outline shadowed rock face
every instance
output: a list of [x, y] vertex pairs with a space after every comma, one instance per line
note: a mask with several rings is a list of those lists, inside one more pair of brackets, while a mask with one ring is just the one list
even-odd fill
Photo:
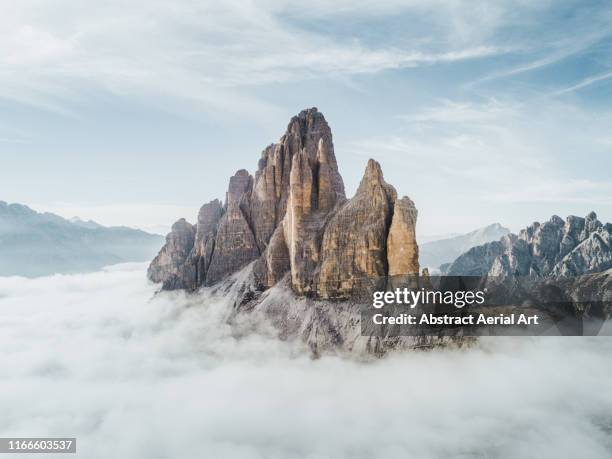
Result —
[[222, 204], [219, 200], [215, 200], [202, 206], [199, 212], [193, 250], [192, 248], [188, 262], [194, 265], [196, 270], [194, 287], [205, 283], [206, 278], [206, 274], [211, 263], [217, 232], [217, 228], [223, 212]]
[[205, 276], [204, 282], [209, 285], [218, 282], [228, 275], [236, 271], [257, 258], [260, 253], [255, 240], [255, 235], [248, 221], [248, 201], [252, 189], [253, 179], [246, 170], [239, 170], [230, 180], [224, 212], [219, 221], [217, 229], [215, 243], [210, 264]]
[[612, 268], [612, 224], [603, 224], [597, 220], [596, 213], [592, 212], [584, 218], [569, 216], [564, 222], [559, 216], [554, 216], [548, 221], [541, 224], [537, 222], [522, 230], [518, 235], [510, 234], [497, 241], [475, 247], [459, 257], [453, 262], [448, 271], [448, 275], [487, 275], [503, 277], [514, 276], [526, 276], [536, 279], [540, 278], [576, 276], [603, 271]]
[[196, 278], [195, 271], [195, 265], [187, 262], [191, 252], [193, 250], [196, 231], [196, 227], [185, 221], [185, 219], [181, 219], [172, 225], [171, 231], [166, 238], [166, 243], [159, 253], [151, 263], [148, 269], [148, 277], [154, 282], [163, 282], [163, 288], [167, 290], [180, 289], [192, 289]]
[[170, 233], [166, 244], [149, 269], [151, 281], [163, 282], [163, 289], [183, 288], [192, 289], [216, 283], [255, 260], [253, 271], [255, 281], [260, 290], [272, 287], [288, 273], [294, 293], [320, 298], [348, 298], [362, 279], [371, 279], [377, 282], [389, 275], [418, 274], [418, 249], [415, 236], [417, 212], [413, 202], [407, 197], [398, 200], [395, 189], [384, 181], [379, 164], [370, 159], [356, 196], [347, 201], [334, 152], [331, 131], [324, 117], [315, 107], [304, 111], [292, 119], [279, 142], [264, 149], [254, 178], [245, 170], [238, 171], [231, 179], [224, 207], [218, 200], [202, 206], [192, 240], [184, 237], [186, 221], [177, 227], [178, 234]]

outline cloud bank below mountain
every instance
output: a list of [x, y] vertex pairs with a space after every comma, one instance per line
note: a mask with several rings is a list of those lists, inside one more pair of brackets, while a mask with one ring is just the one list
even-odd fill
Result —
[[0, 398], [0, 436], [76, 435], [81, 457], [162, 457], [191, 458], [196, 456], [258, 458], [395, 457], [569, 457], [608, 458], [612, 444], [611, 428], [612, 396], [610, 392], [612, 342], [604, 339], [502, 339], [486, 341], [471, 349], [408, 353], [374, 361], [358, 362], [331, 356], [312, 361], [299, 345], [279, 341], [270, 332], [239, 337], [222, 322], [227, 310], [223, 299], [206, 292], [191, 298], [178, 291], [153, 296], [155, 287], [145, 281], [143, 264], [128, 264], [89, 274], [27, 279], [15, 277], [0, 279]]

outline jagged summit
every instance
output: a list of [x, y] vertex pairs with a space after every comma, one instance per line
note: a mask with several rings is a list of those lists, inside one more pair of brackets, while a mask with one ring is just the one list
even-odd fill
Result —
[[292, 289], [298, 294], [322, 298], [348, 298], [359, 280], [365, 278], [380, 279], [390, 274], [412, 274], [418, 272], [418, 249], [415, 237], [417, 212], [413, 202], [407, 197], [398, 200], [396, 190], [384, 181], [382, 170], [376, 160], [369, 160], [357, 194], [351, 199], [347, 199], [335, 156], [331, 130], [322, 113], [316, 108], [308, 108], [292, 118], [279, 142], [268, 146], [263, 150], [254, 178], [243, 168], [231, 176], [225, 204], [213, 200], [201, 208], [196, 226], [180, 220], [167, 237], [165, 245], [149, 267], [148, 275], [151, 280], [163, 283], [163, 289], [196, 289], [202, 285], [212, 285], [252, 262], [255, 281], [260, 289], [267, 289], [289, 274]]
[[599, 221], [595, 212], [590, 212], [586, 217], [568, 216], [565, 220], [554, 214], [549, 221], [542, 223], [536, 222], [520, 231], [518, 235], [509, 233], [499, 241], [491, 242], [474, 248], [457, 258], [448, 269], [448, 275], [488, 275], [504, 277], [511, 276], [526, 276], [534, 278], [573, 276], [604, 271], [612, 267], [612, 224], [608, 223], [604, 224]]

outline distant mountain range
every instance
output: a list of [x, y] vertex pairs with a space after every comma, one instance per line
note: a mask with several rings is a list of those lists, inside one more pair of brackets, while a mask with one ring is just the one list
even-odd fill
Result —
[[602, 272], [612, 268], [612, 224], [599, 222], [594, 211], [585, 217], [569, 216], [564, 220], [555, 214], [550, 220], [543, 223], [536, 222], [520, 231], [518, 235], [509, 234], [498, 241], [491, 242], [475, 247], [458, 257], [448, 268], [448, 275], [483, 276], [488, 275], [493, 277], [506, 278], [510, 276], [534, 278], [569, 277]]
[[458, 257], [473, 247], [497, 240], [510, 233], [510, 230], [497, 223], [476, 230], [469, 233], [423, 243], [419, 245], [419, 260], [422, 267], [438, 268], [442, 265], [453, 262]]
[[153, 258], [164, 237], [128, 227], [105, 227], [93, 221], [84, 221], [77, 217], [68, 220], [52, 213], [39, 213], [24, 205], [18, 204], [9, 204], [0, 200], [0, 276], [17, 275], [33, 277], [59, 273], [73, 273], [93, 271], [110, 264], [135, 261], [147, 261]]

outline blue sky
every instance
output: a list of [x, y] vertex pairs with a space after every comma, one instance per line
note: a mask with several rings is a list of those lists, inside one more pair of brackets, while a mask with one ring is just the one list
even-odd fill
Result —
[[333, 2], [237, 1], [215, 2], [165, 0], [96, 2], [23, 0], [1, 2], [0, 18], [0, 199], [58, 213], [150, 229], [166, 227], [182, 215], [193, 221], [200, 204], [224, 195], [229, 175], [239, 168], [255, 169], [261, 150], [281, 136], [291, 115], [314, 105], [324, 113], [333, 130], [336, 153], [349, 195], [354, 192], [369, 156], [380, 161], [387, 180], [415, 201], [419, 210], [419, 234], [427, 235], [466, 231], [497, 221], [515, 230], [537, 220], [596, 211], [603, 221], [612, 221], [612, 6], [609, 2], [380, 0], [375, 2], [337, 0]]

